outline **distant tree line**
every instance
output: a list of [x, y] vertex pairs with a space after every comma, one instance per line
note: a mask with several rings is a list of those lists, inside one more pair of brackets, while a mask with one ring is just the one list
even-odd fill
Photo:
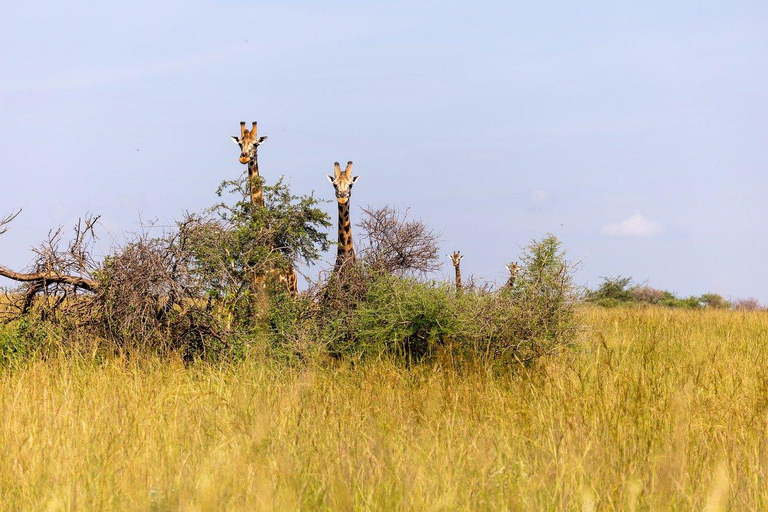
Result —
[[649, 305], [691, 309], [712, 309], [754, 311], [767, 309], [755, 298], [738, 298], [729, 300], [716, 293], [707, 293], [697, 296], [681, 297], [671, 291], [654, 288], [644, 284], [634, 283], [632, 277], [615, 276], [617, 277], [603, 277], [601, 283], [596, 290], [586, 290], [585, 301], [605, 307], [625, 307]]

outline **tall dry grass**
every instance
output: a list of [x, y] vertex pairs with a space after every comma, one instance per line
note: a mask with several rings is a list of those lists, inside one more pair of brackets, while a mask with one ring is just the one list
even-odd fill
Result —
[[179, 362], [111, 360], [105, 363], [69, 358], [29, 362], [0, 372], [0, 500], [3, 509], [251, 510], [256, 509], [591, 509], [768, 509], [768, 314], [650, 309], [646, 310], [597, 310], [586, 312], [587, 335], [578, 347], [515, 375], [499, 376], [477, 369], [460, 373], [444, 367], [406, 369], [384, 362], [348, 368], [322, 366], [292, 369], [259, 359], [223, 366], [185, 366]]

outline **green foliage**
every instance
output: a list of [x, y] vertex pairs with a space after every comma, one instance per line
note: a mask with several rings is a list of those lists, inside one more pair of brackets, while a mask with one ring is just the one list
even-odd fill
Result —
[[643, 306], [654, 305], [676, 308], [689, 309], [699, 309], [704, 307], [719, 309], [728, 309], [733, 306], [718, 294], [710, 293], [699, 296], [679, 297], [671, 291], [657, 289], [647, 286], [633, 284], [631, 277], [619, 277], [604, 277], [603, 281], [597, 290], [588, 292], [586, 298], [589, 301], [606, 308]]
[[[281, 179], [274, 185], [264, 185], [262, 179], [262, 189], [265, 203], [265, 207], [255, 206], [250, 202], [247, 187], [247, 178], [244, 174], [240, 179], [232, 181], [224, 181], [216, 192], [220, 197], [226, 192], [237, 197], [235, 204], [218, 203], [211, 210], [221, 217], [231, 237], [230, 242], [234, 246], [221, 249], [227, 250], [235, 263], [250, 267], [266, 262], [271, 264], [283, 257], [289, 262], [300, 261], [308, 265], [314, 263], [331, 246], [326, 231], [331, 225], [329, 215], [317, 206], [323, 202], [312, 195], [297, 196], [292, 194], [288, 186]], [[244, 261], [238, 261], [238, 255], [250, 257]], [[259, 250], [254, 252], [254, 244]]]
[[44, 352], [61, 339], [61, 330], [50, 323], [32, 316], [27, 316], [6, 324], [0, 324], [0, 368], [12, 365], [38, 355]]
[[[367, 232], [371, 257], [334, 272], [314, 289], [296, 298], [285, 292], [284, 271], [299, 262], [313, 264], [330, 245], [326, 231], [331, 223], [313, 196], [294, 196], [281, 180], [273, 186], [263, 186], [264, 207], [251, 205], [246, 179], [223, 182], [218, 195], [228, 192], [236, 196], [233, 204], [223, 202], [200, 214], [188, 214], [175, 228], [153, 237], [144, 232], [117, 248], [92, 274], [99, 283], [92, 294], [71, 301], [72, 311], [82, 311], [70, 319], [61, 314], [57, 320], [67, 334], [56, 336], [57, 342], [68, 343], [87, 333], [116, 352], [131, 355], [145, 353], [175, 354], [186, 360], [218, 360], [241, 357], [264, 346], [277, 359], [293, 363], [333, 358], [352, 361], [384, 357], [409, 364], [434, 361], [448, 354], [451, 361], [483, 361], [496, 365], [527, 363], [572, 342], [579, 330], [575, 312], [578, 296], [560, 241], [552, 235], [531, 242], [519, 259], [522, 264], [513, 285], [498, 291], [468, 289], [460, 295], [448, 284], [414, 278], [434, 268], [438, 248], [436, 235], [420, 222], [406, 221], [390, 209], [372, 211]], [[22, 357], [40, 340], [20, 326], [3, 333], [0, 355], [4, 360]]]
[[435, 354], [436, 347], [443, 344], [455, 332], [457, 319], [452, 307], [452, 298], [454, 293], [448, 285], [431, 282], [424, 283], [413, 279], [384, 275], [375, 279], [371, 284], [364, 300], [355, 311], [352, 336], [355, 342], [353, 346], [348, 348], [359, 354], [369, 353], [375, 355], [387, 353], [409, 361], [418, 361]]
[[707, 293], [701, 296], [699, 300], [704, 307], [716, 309], [730, 309], [732, 304], [720, 295], [715, 293]]
[[[459, 295], [447, 284], [383, 273], [368, 273], [358, 268], [331, 282], [319, 304], [307, 302], [297, 310], [289, 307], [277, 308], [272, 318], [276, 333], [275, 341], [282, 344], [288, 340], [292, 347], [307, 347], [305, 335], [315, 336], [330, 355], [348, 360], [375, 358], [390, 358], [410, 363], [433, 360], [447, 354], [454, 361], [482, 361], [495, 365], [506, 365], [532, 361], [574, 341], [579, 328], [575, 312], [578, 296], [572, 281], [572, 271], [556, 237], [548, 236], [542, 240], [532, 242], [521, 259], [523, 265], [514, 289], [495, 292], [469, 290]], [[347, 290], [349, 301], [345, 303], [339, 290]]]
[[635, 299], [631, 291], [632, 285], [632, 277], [627, 277], [618, 276], [614, 277], [602, 277], [603, 281], [600, 285], [597, 290], [589, 292], [587, 298], [591, 301], [610, 307], [623, 302], [633, 302]]
[[34, 334], [29, 332], [27, 319], [22, 319], [12, 324], [0, 325], [0, 368], [9, 366], [18, 361], [25, 359], [35, 352], [35, 348], [39, 341]]
[[247, 186], [247, 179], [244, 175], [240, 180], [223, 182], [217, 193], [221, 196], [225, 192], [235, 195], [238, 200], [233, 204], [219, 203], [208, 212], [212, 215], [194, 218], [196, 236], [190, 239], [193, 271], [203, 280], [207, 295], [231, 315], [235, 324], [257, 326], [254, 322], [268, 307], [268, 297], [257, 298], [265, 288], [276, 292], [282, 286], [277, 276], [299, 262], [312, 265], [331, 246], [326, 231], [330, 224], [329, 216], [317, 206], [321, 202], [312, 195], [295, 196], [281, 180], [272, 186], [263, 186], [265, 207], [255, 206], [250, 203]]
[[595, 299], [594, 302], [596, 305], [607, 308], [615, 308], [628, 305], [634, 303], [631, 303], [613, 298], [602, 298], [598, 299]]

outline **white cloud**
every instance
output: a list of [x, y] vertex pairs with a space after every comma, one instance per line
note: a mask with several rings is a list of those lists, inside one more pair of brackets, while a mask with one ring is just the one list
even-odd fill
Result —
[[618, 223], [611, 223], [606, 225], [601, 228], [600, 233], [607, 236], [642, 237], [651, 237], [663, 234], [664, 230], [663, 225], [647, 219], [638, 212], [626, 219]]

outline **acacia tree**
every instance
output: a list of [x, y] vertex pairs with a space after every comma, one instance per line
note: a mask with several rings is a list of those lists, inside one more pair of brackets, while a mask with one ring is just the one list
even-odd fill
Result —
[[227, 193], [236, 196], [235, 204], [219, 203], [201, 215], [190, 217], [196, 226], [195, 235], [190, 244], [195, 272], [201, 276], [209, 295], [242, 323], [248, 323], [252, 313], [253, 301], [249, 299], [258, 291], [251, 276], [265, 275], [267, 288], [277, 293], [284, 288], [278, 279], [299, 262], [309, 265], [317, 261], [330, 245], [326, 230], [330, 225], [329, 216], [317, 206], [321, 202], [312, 195], [294, 196], [281, 179], [273, 186], [262, 186], [264, 206], [256, 206], [248, 199], [249, 189], [246, 177], [223, 182], [217, 192], [220, 197]]

